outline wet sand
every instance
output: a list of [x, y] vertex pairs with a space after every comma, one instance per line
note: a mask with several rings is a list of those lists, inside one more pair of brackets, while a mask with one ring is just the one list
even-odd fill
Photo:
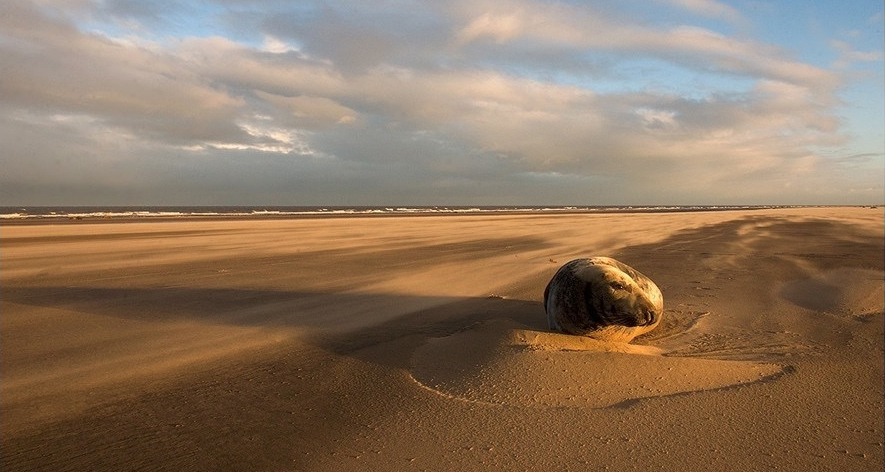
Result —
[[[883, 470], [883, 270], [885, 225], [881, 208], [800, 208], [718, 212], [560, 215], [468, 215], [247, 220], [200, 220], [3, 225], [0, 229], [0, 426], [3, 470], [726, 470]], [[547, 280], [569, 259], [596, 255], [613, 256], [653, 278], [664, 294], [665, 316], [659, 328], [627, 345], [607, 344], [548, 332], [541, 300]]]

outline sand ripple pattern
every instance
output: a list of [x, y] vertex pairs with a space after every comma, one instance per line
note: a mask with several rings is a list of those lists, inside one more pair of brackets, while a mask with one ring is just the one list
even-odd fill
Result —
[[601, 408], [627, 405], [638, 400], [734, 386], [772, 378], [784, 374], [784, 367], [777, 364], [697, 358], [665, 357], [656, 347], [602, 342], [579, 337], [521, 329], [512, 322], [505, 320], [495, 320], [474, 326], [453, 335], [431, 340], [417, 350], [413, 357], [411, 374], [416, 382], [444, 396], [471, 402], [527, 407], [580, 407]]

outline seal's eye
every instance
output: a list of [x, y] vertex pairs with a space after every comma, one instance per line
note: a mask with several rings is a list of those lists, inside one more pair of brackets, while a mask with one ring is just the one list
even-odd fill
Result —
[[614, 281], [610, 283], [610, 287], [615, 290], [624, 290], [626, 287], [621, 283], [617, 281]]

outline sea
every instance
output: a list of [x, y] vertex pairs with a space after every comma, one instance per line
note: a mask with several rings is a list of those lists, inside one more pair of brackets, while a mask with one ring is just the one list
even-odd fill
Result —
[[312, 217], [354, 215], [405, 215], [460, 214], [529, 213], [627, 213], [709, 211], [790, 208], [797, 207], [790, 205], [722, 205], [638, 206], [593, 206], [0, 206], [0, 221], [11, 221], [107, 219], [156, 219], [228, 217], [246, 218], [289, 217]]

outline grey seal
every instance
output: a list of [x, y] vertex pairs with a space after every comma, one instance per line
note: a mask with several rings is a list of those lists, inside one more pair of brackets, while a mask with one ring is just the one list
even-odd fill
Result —
[[609, 257], [592, 257], [572, 260], [561, 267], [550, 280], [544, 292], [544, 305], [551, 330], [573, 335], [585, 336], [605, 341], [628, 342], [634, 338], [655, 328], [660, 321], [663, 313], [663, 296], [656, 284], [638, 271], [627, 265]]

